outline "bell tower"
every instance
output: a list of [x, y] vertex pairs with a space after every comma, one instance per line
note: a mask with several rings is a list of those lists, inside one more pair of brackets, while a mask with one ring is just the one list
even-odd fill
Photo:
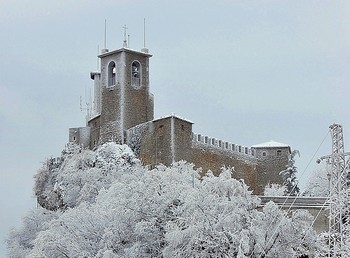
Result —
[[122, 48], [112, 51], [103, 48], [99, 57], [101, 70], [97, 73], [91, 73], [91, 77], [94, 81], [94, 104], [95, 110], [98, 115], [88, 121], [88, 125], [91, 129], [90, 147], [93, 148], [98, 144], [102, 144], [111, 141], [121, 144], [125, 143], [125, 134], [126, 130], [137, 125], [153, 120], [154, 116], [154, 105], [153, 96], [149, 91], [149, 59], [151, 56], [145, 48], [140, 51], [130, 49], [124, 44]]

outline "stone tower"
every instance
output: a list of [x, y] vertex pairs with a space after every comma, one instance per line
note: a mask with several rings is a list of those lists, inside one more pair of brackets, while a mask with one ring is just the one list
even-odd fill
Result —
[[121, 144], [125, 142], [125, 131], [130, 128], [142, 123], [153, 120], [154, 114], [154, 109], [153, 96], [149, 92], [149, 58], [151, 57], [146, 48], [139, 52], [124, 47], [110, 52], [105, 48], [99, 56], [101, 65], [101, 72], [91, 72], [91, 77], [94, 81], [94, 101], [90, 119], [88, 119], [88, 125], [91, 129], [90, 146], [93, 148], [100, 144], [111, 141]]
[[272, 141], [261, 143], [262, 144], [253, 145], [252, 148], [254, 148], [257, 161], [257, 184], [256, 188], [258, 193], [263, 193], [264, 187], [268, 184], [283, 184], [283, 179], [280, 172], [286, 169], [291, 152], [291, 147], [287, 144]]

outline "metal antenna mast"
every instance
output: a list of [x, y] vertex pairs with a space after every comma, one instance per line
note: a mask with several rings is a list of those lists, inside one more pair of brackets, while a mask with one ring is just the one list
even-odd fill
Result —
[[107, 21], [105, 18], [105, 22], [104, 26], [105, 24], [104, 29], [104, 49], [105, 49], [108, 47], [106, 46], [107, 42], [106, 44], [107, 38]]
[[144, 42], [142, 43], [144, 43], [143, 46], [144, 44], [143, 48], [146, 48], [146, 20], [144, 17], [143, 35]]
[[329, 177], [330, 183], [330, 193], [329, 200], [330, 204], [329, 227], [329, 233], [328, 240], [329, 248], [327, 257], [346, 257], [344, 251], [346, 244], [346, 239], [350, 237], [348, 236], [349, 216], [349, 206], [348, 201], [350, 196], [349, 193], [349, 160], [346, 161], [346, 156], [350, 155], [349, 151], [346, 154], [344, 150], [343, 127], [338, 124], [334, 124], [329, 127], [331, 132], [332, 144], [332, 154], [330, 155], [321, 157], [318, 161], [318, 164], [321, 160], [326, 159], [331, 168]]

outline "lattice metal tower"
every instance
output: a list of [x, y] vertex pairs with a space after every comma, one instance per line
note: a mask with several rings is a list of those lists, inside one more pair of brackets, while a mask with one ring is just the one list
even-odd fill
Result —
[[326, 159], [331, 168], [329, 174], [330, 185], [329, 198], [330, 205], [329, 228], [329, 236], [328, 240], [329, 248], [327, 257], [348, 257], [349, 254], [344, 253], [345, 248], [348, 243], [349, 235], [349, 181], [349, 158], [346, 162], [346, 158], [350, 153], [345, 153], [344, 149], [343, 128], [340, 124], [334, 124], [330, 126], [332, 142], [332, 155], [324, 156], [318, 160]]

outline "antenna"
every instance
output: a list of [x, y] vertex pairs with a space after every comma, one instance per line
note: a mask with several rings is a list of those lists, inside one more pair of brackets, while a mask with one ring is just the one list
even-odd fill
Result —
[[105, 19], [104, 35], [104, 49], [106, 49], [106, 42], [107, 28], [107, 20]]
[[146, 19], [144, 18], [143, 30], [143, 34], [144, 42], [143, 41], [144, 45], [143, 48], [140, 50], [144, 53], [149, 53], [149, 51], [146, 47]]
[[128, 48], [130, 48], [130, 35], [128, 33], [128, 42], [127, 45], [128, 43]]
[[92, 103], [91, 88], [89, 88], [89, 98], [87, 95], [87, 91], [85, 87], [85, 107], [83, 107], [83, 103], [82, 96], [80, 96], [80, 108], [81, 112], [86, 111], [86, 121], [88, 121], [91, 117], [91, 107]]
[[143, 29], [144, 43], [144, 48], [146, 48], [146, 20], [144, 17], [144, 22], [143, 26], [144, 24]]
[[99, 57], [98, 59], [99, 51], [99, 45], [97, 45], [97, 71], [99, 71]]
[[82, 102], [82, 96], [80, 96], [80, 111], [83, 111]]

